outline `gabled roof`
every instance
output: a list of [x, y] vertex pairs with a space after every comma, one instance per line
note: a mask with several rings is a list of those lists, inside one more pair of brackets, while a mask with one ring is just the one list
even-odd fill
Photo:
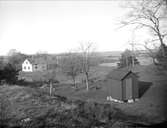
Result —
[[122, 80], [126, 78], [129, 74], [133, 73], [135, 76], [136, 74], [130, 70], [126, 68], [127, 69], [117, 69], [110, 72], [107, 77], [112, 79], [121, 81]]
[[30, 62], [31, 63], [32, 63], [31, 59], [27, 58], [22, 62], [25, 62], [26, 60]]
[[31, 58], [27, 58], [26, 60], [27, 60], [32, 64], [46, 64], [48, 62], [40, 58], [33, 58], [35, 59]]

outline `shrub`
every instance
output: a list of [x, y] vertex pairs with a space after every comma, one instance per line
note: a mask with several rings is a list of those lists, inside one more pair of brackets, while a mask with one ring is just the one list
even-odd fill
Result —
[[11, 84], [16, 84], [16, 83], [18, 80], [19, 70], [15, 69], [17, 68], [13, 66], [13, 65], [9, 63], [5, 65], [3, 69], [0, 70], [0, 81], [4, 80], [3, 81], [5, 80], [6, 83]]

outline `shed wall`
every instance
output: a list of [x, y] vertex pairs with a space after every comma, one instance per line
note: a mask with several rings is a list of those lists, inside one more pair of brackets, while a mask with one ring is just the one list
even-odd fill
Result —
[[137, 78], [134, 78], [133, 81], [133, 96], [134, 100], [135, 98], [139, 98], [139, 91], [138, 82]]
[[120, 100], [122, 100], [122, 88], [121, 81], [111, 79], [107, 81], [108, 91], [108, 96], [110, 96], [115, 99]]
[[139, 93], [138, 86], [138, 82], [137, 78], [134, 74], [130, 74], [122, 81], [123, 87], [123, 93], [122, 91], [123, 95], [123, 99], [125, 100], [129, 100], [126, 98], [126, 86], [129, 86], [127, 85], [126, 84], [126, 79], [127, 79], [131, 78], [132, 80], [132, 91], [131, 89], [132, 93], [132, 99], [138, 98]]

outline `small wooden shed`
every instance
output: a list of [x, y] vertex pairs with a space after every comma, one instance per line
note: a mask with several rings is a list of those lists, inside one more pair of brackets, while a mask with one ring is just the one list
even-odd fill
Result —
[[133, 100], [138, 99], [139, 95], [138, 83], [138, 79], [137, 75], [133, 72], [129, 70], [115, 70], [111, 72], [108, 76], [107, 84], [108, 90], [108, 96], [110, 96], [114, 99], [120, 100], [123, 101]]

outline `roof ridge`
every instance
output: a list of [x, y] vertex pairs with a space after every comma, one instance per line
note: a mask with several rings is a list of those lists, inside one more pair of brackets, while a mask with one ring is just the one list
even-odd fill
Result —
[[126, 68], [127, 69], [115, 70], [111, 71], [108, 75], [108, 77], [116, 80], [122, 80], [130, 73], [134, 73], [130, 68], [130, 70]]

